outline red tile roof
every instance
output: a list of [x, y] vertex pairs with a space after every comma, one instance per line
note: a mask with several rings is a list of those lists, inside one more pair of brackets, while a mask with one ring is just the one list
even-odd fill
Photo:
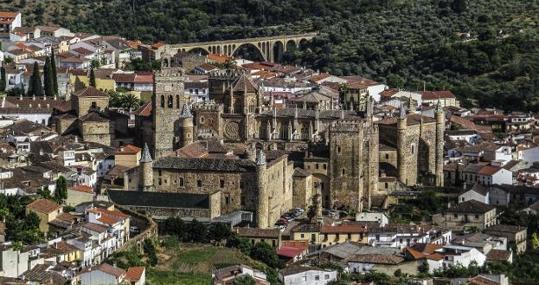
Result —
[[80, 97], [108, 97], [108, 95], [92, 86], [88, 86], [88, 87], [82, 90], [75, 94], [75, 96]]
[[141, 150], [142, 149], [138, 147], [130, 144], [123, 146], [118, 149], [115, 154], [118, 155], [131, 155], [139, 153]]
[[293, 258], [302, 254], [305, 250], [305, 249], [298, 248], [294, 247], [287, 246], [283, 246], [277, 250], [277, 255], [286, 257], [291, 258]]
[[127, 271], [126, 276], [125, 278], [131, 282], [136, 282], [140, 280], [145, 271], [145, 267], [140, 266], [138, 267], [129, 267]]
[[137, 116], [148, 117], [152, 115], [152, 106], [151, 101], [148, 101], [133, 113]]
[[480, 175], [490, 176], [494, 174], [500, 170], [502, 168], [500, 167], [489, 165], [485, 165], [487, 166], [482, 167], [479, 172]]
[[348, 223], [346, 224], [339, 224], [335, 225], [327, 224], [323, 225], [320, 230], [321, 233], [327, 233], [331, 234], [340, 233], [366, 233], [367, 231], [367, 226], [363, 224], [355, 223]]
[[450, 99], [455, 98], [455, 95], [450, 91], [424, 91], [420, 93], [422, 97], [422, 100], [427, 100], [446, 99]]
[[114, 267], [106, 263], [102, 263], [102, 264], [98, 266], [98, 270], [115, 276], [116, 278], [120, 278], [121, 276], [126, 274], [126, 271], [120, 268]]
[[80, 185], [75, 185], [69, 188], [71, 190], [79, 192], [89, 193], [93, 194], [94, 192], [92, 187], [86, 185], [82, 185], [78, 184]]
[[46, 199], [40, 199], [35, 201], [34, 201], [26, 206], [26, 208], [36, 212], [48, 214], [53, 212], [61, 208], [58, 204], [53, 201]]

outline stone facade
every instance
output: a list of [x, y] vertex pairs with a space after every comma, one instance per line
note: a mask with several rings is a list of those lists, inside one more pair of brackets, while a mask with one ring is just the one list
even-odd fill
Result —
[[162, 157], [177, 148], [179, 142], [179, 138], [175, 133], [182, 108], [185, 102], [184, 93], [184, 88], [183, 69], [178, 67], [169, 67], [165, 66], [159, 71], [155, 72], [154, 77], [154, 93], [152, 97], [152, 124], [153, 134], [152, 145], [153, 155], [155, 159]]

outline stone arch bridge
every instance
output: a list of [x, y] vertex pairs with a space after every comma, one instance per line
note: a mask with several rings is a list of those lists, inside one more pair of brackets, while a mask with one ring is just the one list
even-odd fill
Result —
[[278, 60], [280, 55], [292, 47], [298, 47], [306, 41], [310, 40], [319, 34], [317, 33], [303, 33], [305, 34], [286, 35], [263, 37], [230, 40], [207, 42], [197, 42], [191, 43], [167, 44], [164, 52], [169, 55], [173, 55], [179, 52], [188, 52], [196, 50], [200, 50], [208, 53], [223, 54], [229, 56], [233, 56], [241, 47], [248, 46], [254, 47], [259, 52], [261, 57], [266, 61], [274, 62]]

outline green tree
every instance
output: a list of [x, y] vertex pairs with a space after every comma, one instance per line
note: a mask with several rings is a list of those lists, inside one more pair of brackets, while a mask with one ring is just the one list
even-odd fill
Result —
[[214, 223], [209, 226], [208, 235], [209, 240], [212, 240], [216, 242], [220, 242], [229, 238], [231, 234], [230, 226], [228, 224], [222, 223]]
[[251, 258], [258, 260], [264, 263], [273, 268], [282, 268], [283, 264], [277, 255], [275, 249], [268, 244], [264, 242], [259, 242], [254, 245], [251, 250], [250, 254]]
[[532, 249], [536, 250], [539, 249], [539, 238], [536, 232], [534, 232], [531, 237], [531, 243]]
[[75, 91], [79, 91], [86, 88], [86, 85], [82, 82], [78, 76], [76, 76], [75, 79], [74, 83], [74, 87]]
[[0, 91], [5, 91], [6, 87], [6, 72], [4, 66], [0, 67]]
[[466, 1], [468, 0], [453, 0], [452, 7], [453, 11], [454, 11], [459, 14], [465, 12], [467, 8], [467, 4]]
[[147, 256], [148, 258], [148, 262], [150, 266], [156, 266], [158, 262], [155, 245], [151, 239], [145, 239], [144, 242], [143, 246], [144, 252]]
[[248, 275], [244, 275], [242, 276], [236, 277], [232, 283], [234, 285], [256, 285], [256, 282], [254, 278]]
[[29, 88], [28, 89], [28, 95], [31, 96], [38, 96], [38, 97], [43, 95], [43, 86], [41, 80], [41, 75], [39, 70], [39, 66], [37, 62], [34, 62], [32, 75], [31, 75]]
[[316, 216], [319, 209], [318, 208], [322, 205], [319, 205], [319, 194], [317, 194], [312, 197], [312, 205], [308, 207], [307, 215], [310, 222], [313, 222], [313, 220]]
[[52, 78], [54, 94], [57, 95], [59, 94], [58, 89], [58, 84], [57, 69], [56, 64], [55, 51], [53, 47], [51, 47], [51, 54], [50, 59], [52, 74]]
[[185, 237], [187, 242], [198, 242], [203, 243], [207, 242], [208, 234], [208, 230], [205, 224], [202, 223], [195, 219], [187, 226], [188, 230]]
[[90, 86], [95, 87], [96, 87], [96, 80], [93, 66], [90, 70], [89, 83]]
[[54, 193], [54, 197], [57, 202], [60, 203], [64, 200], [67, 199], [67, 183], [66, 179], [62, 176], [60, 176], [56, 181], [56, 189]]
[[50, 59], [49, 57], [46, 57], [43, 71], [44, 91], [46, 96], [50, 96], [51, 97], [55, 95], [54, 91], [53, 74]]

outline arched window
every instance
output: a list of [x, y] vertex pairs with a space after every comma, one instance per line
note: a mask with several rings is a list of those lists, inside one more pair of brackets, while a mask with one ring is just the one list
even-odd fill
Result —
[[178, 94], [176, 97], [176, 105], [179, 110], [180, 107], [180, 97]]
[[170, 95], [168, 96], [167, 107], [169, 108], [173, 108], [173, 99], [172, 95]]
[[164, 95], [161, 95], [161, 107], [164, 108], [165, 106], [165, 99]]

